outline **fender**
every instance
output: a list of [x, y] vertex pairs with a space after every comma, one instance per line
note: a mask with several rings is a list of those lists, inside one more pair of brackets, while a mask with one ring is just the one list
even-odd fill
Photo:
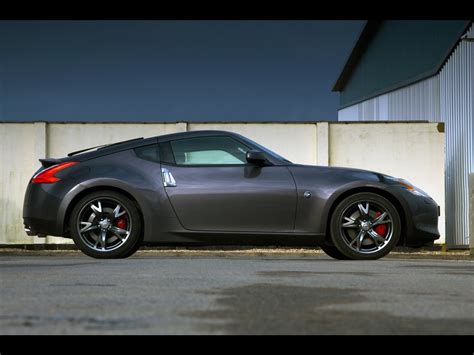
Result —
[[[322, 212], [321, 223], [319, 229], [325, 232], [330, 218], [330, 214], [337, 204], [339, 200], [352, 193], [356, 193], [362, 191], [368, 191], [379, 192], [386, 197], [391, 197], [392, 200], [398, 201], [399, 205], [394, 207], [401, 207], [400, 214], [404, 214], [400, 217], [407, 223], [410, 224], [410, 221], [407, 221], [406, 216], [408, 210], [409, 210], [407, 201], [403, 197], [397, 190], [380, 182], [372, 181], [355, 181], [344, 185], [337, 189], [327, 200]], [[411, 224], [406, 227], [411, 228]]]
[[64, 227], [65, 218], [69, 208], [76, 197], [80, 196], [85, 191], [93, 188], [102, 187], [114, 187], [126, 191], [141, 205], [144, 201], [139, 201], [142, 199], [137, 198], [137, 194], [135, 190], [124, 182], [120, 180], [116, 179], [108, 178], [95, 178], [80, 183], [71, 188], [66, 194], [59, 205], [57, 222], [58, 224], [58, 229], [62, 230]]
[[152, 240], [154, 235], [159, 231], [160, 219], [167, 220], [177, 218], [171, 207], [166, 194], [151, 193], [147, 190], [141, 189], [121, 180], [113, 178], [95, 178], [80, 183], [74, 186], [64, 197], [58, 209], [57, 226], [57, 230], [64, 230], [65, 226], [64, 224], [68, 215], [71, 211], [73, 206], [70, 204], [83, 196], [88, 190], [99, 188], [107, 189], [114, 188], [124, 191], [132, 197], [137, 203], [145, 221], [157, 221], [154, 223], [145, 223], [143, 228], [144, 241]]

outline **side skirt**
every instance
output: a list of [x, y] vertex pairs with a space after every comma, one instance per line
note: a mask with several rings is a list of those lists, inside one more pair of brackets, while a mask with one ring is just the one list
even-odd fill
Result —
[[265, 233], [248, 233], [200, 232], [192, 232], [167, 233], [166, 236], [162, 235], [159, 241], [148, 241], [143, 243], [143, 245], [220, 245], [233, 245], [258, 246], [262, 245], [287, 246], [317, 246], [324, 242], [325, 238], [325, 234], [305, 234], [289, 233], [285, 234]]

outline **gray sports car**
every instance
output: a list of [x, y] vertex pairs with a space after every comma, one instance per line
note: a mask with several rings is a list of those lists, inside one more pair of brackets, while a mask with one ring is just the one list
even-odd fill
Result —
[[26, 234], [42, 236], [50, 235], [71, 238], [84, 253], [94, 258], [121, 258], [131, 256], [141, 245], [166, 244], [227, 244], [318, 245], [330, 256], [337, 259], [375, 259], [385, 256], [397, 245], [416, 247], [431, 243], [439, 237], [438, 227], [439, 206], [426, 193], [404, 180], [374, 172], [355, 169], [294, 164], [279, 155], [241, 135], [223, 131], [196, 131], [159, 136], [145, 139], [140, 138], [74, 152], [61, 159], [40, 159], [42, 166], [30, 180], [25, 196], [23, 214]]

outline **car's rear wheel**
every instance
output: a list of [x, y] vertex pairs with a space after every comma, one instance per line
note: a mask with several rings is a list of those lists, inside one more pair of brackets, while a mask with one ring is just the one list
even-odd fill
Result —
[[381, 258], [389, 253], [395, 246], [400, 238], [401, 230], [401, 223], [399, 214], [397, 210], [391, 202], [382, 196], [375, 193], [364, 192], [362, 193], [357, 193], [346, 198], [337, 205], [331, 217], [330, 228], [331, 240], [337, 250], [343, 255], [350, 259], [357, 260], [368, 260]]
[[123, 195], [114, 191], [99, 191], [86, 196], [79, 201], [72, 210], [70, 221], [70, 226], [71, 234], [76, 245], [87, 255], [96, 258], [124, 258], [133, 254], [138, 248], [140, 244], [142, 224], [138, 209], [130, 199]]

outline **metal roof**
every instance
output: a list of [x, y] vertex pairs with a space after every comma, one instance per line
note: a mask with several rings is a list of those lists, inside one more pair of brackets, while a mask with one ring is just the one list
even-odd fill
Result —
[[332, 91], [341, 91], [350, 77], [353, 71], [359, 62], [363, 54], [368, 47], [372, 39], [377, 32], [380, 26], [382, 21], [378, 20], [369, 20], [364, 27], [347, 60], [337, 80], [332, 89]]
[[[366, 92], [365, 95], [358, 95], [366, 99], [381, 94], [381, 91], [388, 92], [403, 86], [409, 85], [415, 82], [437, 74], [452, 52], [459, 42], [462, 34], [466, 32], [472, 22], [471, 20], [447, 21], [423, 21], [419, 20], [419, 33], [412, 36], [407, 32], [399, 34], [406, 40], [395, 43], [385, 44], [385, 51], [388, 57], [379, 59], [385, 60], [383, 64], [394, 69], [396, 75], [400, 75], [400, 81], [393, 83], [387, 83], [384, 89], [372, 92]], [[390, 26], [394, 21], [381, 21], [369, 20], [362, 31], [339, 76], [331, 91], [344, 91], [348, 83], [373, 45], [376, 37], [381, 34], [381, 29]], [[412, 40], [420, 40], [421, 36], [425, 44], [429, 43], [432, 47], [436, 47], [437, 58], [433, 58], [432, 53], [423, 52], [414, 54], [410, 60], [419, 62], [430, 60], [436, 62], [436, 65], [426, 64], [427, 70], [424, 70], [416, 75], [409, 75], [403, 76], [403, 72], [404, 68], [397, 67], [398, 62], [395, 57], [390, 57], [388, 50], [391, 46], [393, 51], [401, 53], [404, 48], [392, 48], [395, 46], [401, 46], [405, 45]], [[441, 32], [449, 27], [449, 34], [444, 41], [439, 41], [436, 35], [435, 31]], [[423, 37], [422, 31], [433, 32], [433, 36], [429, 36]], [[379, 76], [375, 78], [367, 78], [370, 80], [385, 80]], [[399, 27], [405, 26], [409, 21], [406, 24], [398, 23]], [[416, 46], [416, 43], [411, 43], [410, 46]], [[419, 38], [413, 39], [417, 34]], [[379, 38], [378, 45], [382, 42]], [[380, 56], [381, 50], [376, 55]]]

